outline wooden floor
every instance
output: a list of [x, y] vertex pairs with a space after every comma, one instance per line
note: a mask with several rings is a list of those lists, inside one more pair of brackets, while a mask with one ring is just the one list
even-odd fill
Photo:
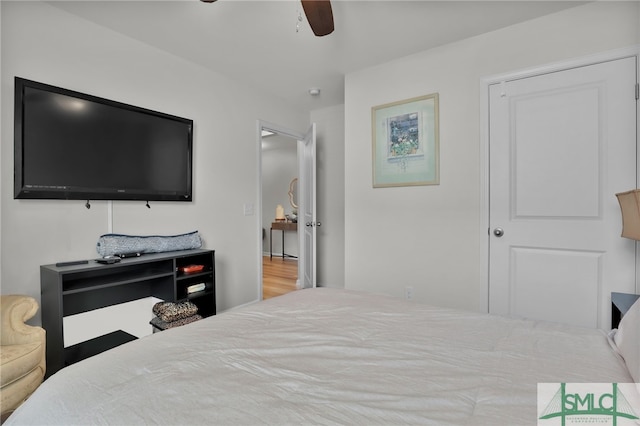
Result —
[[296, 290], [296, 284], [298, 263], [296, 259], [278, 257], [274, 256], [271, 260], [269, 256], [263, 256], [263, 299], [267, 299], [273, 297], [282, 295]]

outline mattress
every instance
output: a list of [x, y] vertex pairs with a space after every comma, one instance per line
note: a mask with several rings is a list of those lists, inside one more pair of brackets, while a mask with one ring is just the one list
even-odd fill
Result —
[[615, 353], [603, 331], [440, 308], [376, 294], [320, 288], [301, 290], [136, 340], [65, 368], [53, 375], [9, 418], [5, 425], [46, 424], [82, 425], [93, 424], [207, 424], [238, 425], [261, 424], [282, 425], [329, 424], [525, 425], [537, 423], [537, 383], [578, 382], [628, 383], [633, 381], [621, 358]]

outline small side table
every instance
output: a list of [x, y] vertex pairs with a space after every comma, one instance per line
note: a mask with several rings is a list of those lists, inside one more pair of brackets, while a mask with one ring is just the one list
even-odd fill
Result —
[[289, 257], [295, 258], [297, 256], [287, 255], [285, 254], [284, 237], [285, 231], [293, 231], [297, 232], [298, 222], [275, 221], [277, 222], [272, 222], [270, 230], [270, 260], [273, 256], [272, 247], [273, 236], [272, 233], [273, 229], [282, 231], [282, 258]]
[[611, 310], [611, 329], [617, 328], [620, 321], [624, 315], [630, 308], [640, 297], [640, 295], [623, 293], [611, 292], [611, 301], [612, 305]]

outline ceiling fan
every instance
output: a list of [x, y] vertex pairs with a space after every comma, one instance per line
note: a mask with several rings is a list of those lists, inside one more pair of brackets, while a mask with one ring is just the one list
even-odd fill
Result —
[[[308, 21], [314, 34], [319, 37], [327, 35], [334, 31], [334, 25], [332, 9], [330, 0], [301, 0], [302, 6]], [[208, 3], [212, 3], [218, 0], [200, 0], [203, 2]]]

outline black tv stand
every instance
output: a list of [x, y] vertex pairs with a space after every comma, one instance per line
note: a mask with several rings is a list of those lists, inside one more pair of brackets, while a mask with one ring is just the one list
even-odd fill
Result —
[[[63, 266], [47, 265], [40, 266], [41, 280], [41, 301], [42, 325], [46, 332], [47, 378], [63, 367], [135, 339], [135, 336], [120, 330], [90, 339], [65, 348], [63, 322], [64, 317], [152, 296], [171, 302], [189, 300], [198, 306], [198, 313], [204, 317], [215, 315], [216, 311], [215, 286], [215, 268], [214, 251], [199, 249], [145, 255], [140, 257], [124, 258], [121, 262], [112, 264], [101, 264], [92, 261], [85, 264]], [[201, 271], [189, 274], [181, 272], [179, 268], [194, 264], [205, 266]], [[191, 293], [186, 290], [189, 286], [205, 283], [204, 290]]]

